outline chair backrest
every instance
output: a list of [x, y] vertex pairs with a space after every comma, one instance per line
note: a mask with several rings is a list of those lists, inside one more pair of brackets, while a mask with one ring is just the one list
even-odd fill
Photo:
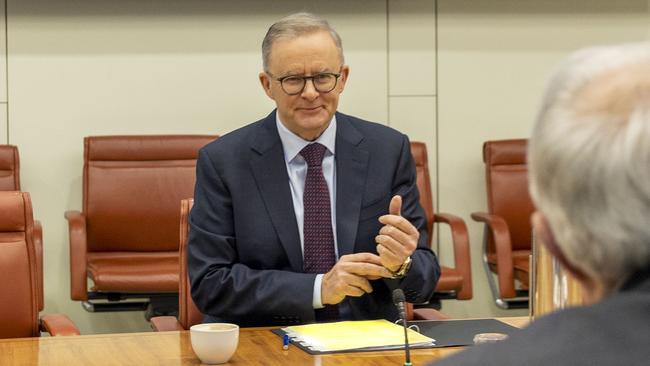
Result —
[[0, 191], [20, 191], [19, 159], [18, 150], [16, 146], [10, 145], [0, 145]]
[[149, 135], [145, 136], [107, 136], [85, 137], [84, 142], [83, 210], [86, 217], [88, 251], [134, 251], [145, 252], [178, 250], [179, 237], [178, 226], [179, 218], [178, 202], [187, 197], [192, 197], [195, 180], [195, 168], [198, 149], [217, 137], [204, 135]]
[[179, 299], [179, 322], [184, 329], [188, 329], [193, 325], [201, 323], [203, 319], [203, 315], [196, 306], [191, 296], [188, 271], [187, 256], [187, 247], [189, 228], [188, 220], [190, 211], [193, 205], [193, 199], [182, 199], [181, 204], [180, 235], [180, 256], [179, 254], [180, 268]]
[[[0, 145], [0, 191], [20, 191], [20, 177], [19, 152], [17, 146], [11, 145]], [[37, 264], [37, 274], [39, 290], [38, 294], [39, 310], [43, 310], [44, 306], [43, 281], [42, 235], [40, 224], [34, 226], [34, 236], [33, 238], [36, 252]]]
[[37, 263], [36, 254], [32, 237], [33, 233], [33, 218], [31, 202], [28, 193], [20, 192], [4, 192], [0, 193], [0, 326], [0, 338], [24, 337], [39, 336], [38, 319], [38, 302]]
[[[527, 139], [515, 139], [513, 140], [487, 141], [483, 147], [483, 158], [486, 169], [486, 178], [488, 213], [502, 217], [508, 225], [513, 250], [531, 249], [532, 236], [530, 218], [534, 210], [528, 188], [527, 163], [526, 159]], [[488, 242], [488, 252], [495, 253], [494, 244], [490, 238]]]
[[417, 175], [417, 185], [420, 197], [420, 203], [425, 212], [427, 221], [427, 231], [429, 236], [429, 240], [431, 243], [433, 232], [433, 223], [434, 217], [433, 204], [433, 200], [428, 163], [426, 144], [422, 142], [411, 141], [410, 145], [411, 153], [415, 162]]

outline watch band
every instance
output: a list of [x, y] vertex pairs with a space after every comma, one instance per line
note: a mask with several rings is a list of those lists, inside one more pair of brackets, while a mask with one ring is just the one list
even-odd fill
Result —
[[410, 256], [409, 256], [400, 267], [397, 271], [390, 271], [392, 275], [392, 279], [400, 279], [406, 276], [410, 267], [412, 261]]

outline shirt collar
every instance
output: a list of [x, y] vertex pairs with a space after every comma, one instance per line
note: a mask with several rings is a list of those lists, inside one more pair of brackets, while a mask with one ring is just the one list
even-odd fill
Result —
[[336, 120], [336, 116], [334, 115], [325, 131], [314, 141], [308, 141], [303, 139], [286, 128], [281, 120], [278, 112], [276, 110], [276, 125], [283, 146], [285, 162], [289, 163], [294, 160], [301, 150], [306, 146], [312, 143], [317, 142], [325, 146], [331, 155], [335, 155]]

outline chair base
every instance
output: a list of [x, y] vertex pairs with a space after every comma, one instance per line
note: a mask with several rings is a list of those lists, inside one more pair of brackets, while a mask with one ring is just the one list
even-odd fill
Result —
[[135, 311], [145, 311], [148, 305], [148, 301], [135, 301], [105, 302], [87, 301], [83, 301], [82, 304], [82, 308], [88, 312], [112, 312]]
[[425, 308], [429, 308], [437, 310], [441, 310], [442, 305], [441, 300], [444, 299], [448, 299], [443, 297], [437, 297], [438, 293], [435, 293], [429, 301], [424, 303], [412, 304], [415, 309]]
[[483, 263], [485, 268], [489, 286], [496, 305], [500, 308], [505, 310], [512, 309], [525, 309], [529, 307], [529, 291], [522, 289], [515, 289], [515, 297], [511, 298], [502, 298], [497, 288], [496, 282], [490, 269], [486, 262]]
[[432, 301], [436, 300], [439, 304], [441, 300], [453, 300], [457, 299], [457, 295], [458, 296], [456, 291], [452, 290], [453, 291], [436, 291], [432, 297]]
[[499, 308], [507, 310], [512, 309], [527, 309], [529, 306], [529, 291], [525, 290], [516, 290], [516, 296], [513, 298], [505, 298], [495, 297], [495, 303]]
[[489, 234], [487, 224], [484, 228], [483, 245], [483, 250], [482, 261], [484, 270], [486, 274], [490, 290], [497, 306], [498, 307], [505, 310], [512, 309], [525, 309], [529, 307], [529, 290], [515, 289], [515, 297], [511, 298], [502, 298], [498, 289], [488, 261], [487, 252], [488, 247], [487, 240]]
[[175, 294], [171, 296], [159, 296], [150, 298], [150, 302], [146, 310], [144, 315], [146, 320], [149, 321], [152, 317], [161, 316], [171, 316], [178, 317], [179, 311], [179, 299], [178, 294]]
[[83, 309], [89, 312], [111, 312], [134, 311], [145, 311], [145, 317], [148, 321], [151, 317], [164, 315], [177, 316], [178, 312], [178, 294], [174, 293], [131, 293], [99, 292], [88, 292], [88, 300], [81, 303]]

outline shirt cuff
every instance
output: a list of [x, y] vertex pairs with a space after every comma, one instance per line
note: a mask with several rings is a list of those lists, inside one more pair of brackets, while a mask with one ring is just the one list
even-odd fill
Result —
[[319, 309], [324, 308], [324, 307], [321, 300], [321, 287], [323, 274], [317, 274], [316, 278], [315, 278], [313, 294], [313, 308], [315, 309]]

